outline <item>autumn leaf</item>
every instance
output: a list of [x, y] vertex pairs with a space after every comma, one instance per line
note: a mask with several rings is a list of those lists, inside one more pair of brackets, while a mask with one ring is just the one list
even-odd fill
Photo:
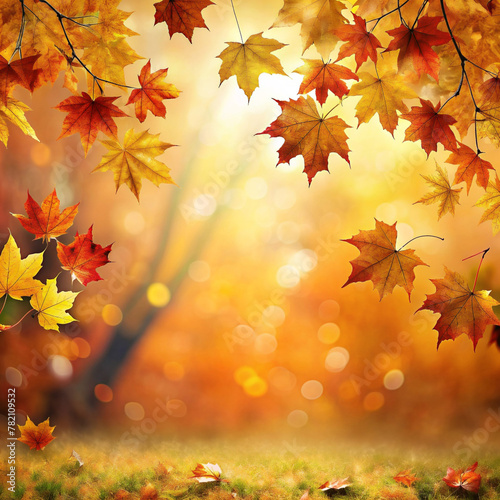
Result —
[[469, 147], [459, 142], [459, 148], [448, 157], [447, 162], [459, 166], [455, 175], [454, 184], [457, 184], [461, 182], [466, 182], [467, 186], [467, 192], [468, 194], [475, 175], [477, 184], [485, 189], [487, 188], [489, 177], [489, 170], [494, 168], [490, 162], [489, 162], [480, 158], [479, 153], [473, 150]]
[[448, 43], [451, 39], [449, 33], [438, 30], [437, 27], [443, 18], [439, 16], [431, 17], [426, 15], [419, 18], [417, 26], [413, 28], [403, 23], [397, 28], [387, 31], [387, 33], [394, 38], [387, 47], [386, 51], [399, 50], [398, 61], [398, 67], [400, 72], [407, 68], [410, 62], [417, 75], [430, 74], [437, 82], [439, 79], [439, 68], [440, 66], [439, 57], [432, 47], [442, 45]]
[[451, 187], [447, 171], [443, 170], [440, 166], [436, 165], [437, 174], [430, 176], [422, 176], [431, 188], [431, 191], [415, 203], [421, 203], [428, 205], [435, 203], [439, 203], [438, 214], [438, 220], [447, 213], [455, 214], [455, 205], [459, 204], [459, 198], [462, 188], [454, 189]]
[[24, 134], [29, 136], [38, 141], [38, 139], [35, 132], [27, 120], [24, 113], [30, 110], [29, 107], [20, 101], [9, 97], [7, 100], [7, 105], [0, 101], [0, 139], [6, 147], [7, 145], [9, 135], [8, 124], [9, 122], [18, 127]]
[[299, 88], [299, 94], [306, 94], [315, 90], [317, 100], [320, 104], [324, 104], [328, 96], [329, 90], [340, 98], [347, 94], [349, 90], [344, 80], [354, 80], [358, 81], [359, 77], [349, 69], [343, 66], [331, 63], [325, 63], [321, 60], [303, 59], [304, 64], [293, 71], [305, 76]]
[[173, 467], [169, 465], [170, 466], [164, 466], [166, 465], [160, 462], [159, 462], [155, 468], [154, 471], [156, 477], [160, 478], [168, 476], [172, 471]]
[[411, 471], [411, 469], [410, 469], [398, 473], [397, 475], [392, 478], [397, 482], [409, 487], [411, 487], [414, 482], [418, 480], [418, 478]]
[[28, 445], [30, 449], [42, 450], [55, 438], [52, 434], [56, 426], [50, 426], [48, 419], [35, 426], [35, 425], [28, 416], [25, 425], [17, 425], [22, 435], [17, 440]]
[[328, 481], [317, 488], [323, 491], [336, 490], [340, 490], [349, 487], [353, 483], [349, 483], [348, 478], [343, 478], [345, 479], [336, 479], [329, 481]]
[[140, 489], [140, 500], [156, 500], [160, 497], [158, 497], [158, 492], [154, 486], [150, 483], [147, 484], [147, 485]]
[[102, 280], [101, 276], [97, 273], [96, 269], [110, 262], [108, 256], [111, 250], [111, 244], [105, 247], [93, 242], [92, 225], [86, 234], [79, 235], [77, 231], [74, 242], [66, 246], [58, 241], [57, 248], [57, 254], [63, 269], [70, 271], [73, 279], [76, 279], [85, 286], [90, 282], [95, 281]]
[[377, 48], [383, 48], [376, 36], [366, 30], [366, 21], [361, 17], [353, 13], [354, 20], [354, 24], [345, 25], [339, 28], [335, 31], [335, 35], [341, 40], [348, 43], [343, 44], [340, 49], [337, 61], [354, 54], [357, 66], [355, 71], [358, 71], [361, 64], [369, 58], [375, 63], [377, 62]]
[[59, 139], [73, 134], [79, 132], [81, 137], [81, 141], [86, 155], [94, 142], [99, 131], [104, 132], [107, 136], [116, 137], [117, 133], [117, 127], [112, 117], [123, 117], [127, 115], [112, 103], [119, 97], [108, 97], [100, 96], [93, 100], [87, 92], [82, 92], [82, 96], [72, 96], [66, 99], [55, 107], [61, 111], [69, 113], [64, 120], [63, 125], [63, 129]]
[[492, 225], [493, 233], [496, 234], [500, 231], [500, 181], [497, 176], [494, 182], [490, 180], [486, 189], [486, 194], [479, 199], [475, 205], [476, 206], [484, 208], [485, 210], [481, 218], [480, 223], [490, 220], [492, 221]]
[[490, 291], [471, 291], [465, 280], [460, 274], [450, 271], [445, 266], [445, 277], [441, 279], [431, 279], [436, 288], [435, 293], [427, 295], [427, 299], [418, 311], [426, 309], [441, 315], [433, 328], [439, 333], [437, 348], [445, 340], [454, 339], [463, 334], [467, 335], [473, 342], [474, 350], [487, 325], [500, 325], [500, 322], [491, 308], [499, 304], [496, 300], [489, 296]]
[[72, 454], [71, 454], [70, 458], [75, 458], [78, 463], [79, 467], [81, 468], [84, 464], [84, 462], [79, 454], [74, 450], [72, 450]]
[[209, 0], [164, 0], [154, 4], [156, 10], [155, 15], [155, 25], [161, 22], [165, 22], [168, 26], [170, 38], [175, 33], [182, 33], [191, 43], [193, 34], [194, 28], [207, 28], [201, 13], [203, 9], [214, 3]]
[[285, 141], [279, 150], [279, 163], [287, 163], [293, 158], [299, 155], [303, 156], [305, 165], [304, 170], [308, 177], [309, 184], [319, 171], [328, 170], [329, 153], [335, 152], [349, 163], [348, 155], [349, 151], [345, 129], [350, 127], [343, 120], [336, 116], [328, 118], [327, 115], [320, 115], [314, 100], [309, 95], [305, 98], [300, 96], [298, 100], [282, 101], [276, 100], [282, 110], [281, 115], [265, 130], [258, 134], [268, 134], [272, 137], [282, 137]]
[[245, 93], [249, 101], [251, 96], [259, 84], [259, 76], [264, 73], [286, 75], [282, 67], [279, 59], [270, 52], [283, 48], [285, 45], [274, 39], [263, 38], [262, 32], [250, 36], [244, 43], [230, 42], [225, 42], [228, 46], [217, 57], [221, 59], [222, 63], [219, 72], [221, 83], [232, 76], [236, 76], [238, 85]]
[[142, 185], [142, 178], [146, 178], [158, 186], [162, 183], [175, 184], [170, 175], [170, 168], [155, 158], [174, 145], [159, 141], [159, 134], [153, 135], [146, 131], [135, 134], [134, 129], [126, 131], [123, 147], [118, 141], [112, 140], [100, 141], [107, 147], [108, 151], [93, 172], [100, 171], [104, 172], [109, 170], [113, 170], [116, 190], [123, 184], [127, 185], [138, 200]]
[[179, 96], [179, 90], [173, 85], [163, 81], [167, 74], [168, 69], [161, 69], [151, 74], [151, 64], [149, 60], [142, 69], [138, 78], [141, 88], [133, 90], [126, 104], [135, 103], [135, 113], [141, 124], [146, 118], [148, 109], [156, 116], [165, 117], [166, 109], [162, 101], [164, 99], [172, 99]]
[[450, 128], [456, 121], [452, 116], [440, 113], [440, 102], [434, 107], [431, 101], [420, 99], [421, 106], [416, 106], [412, 107], [410, 112], [401, 114], [401, 118], [410, 121], [410, 125], [405, 132], [405, 140], [416, 142], [420, 139], [422, 147], [429, 157], [430, 151], [437, 151], [437, 144], [442, 143], [446, 150], [456, 151], [456, 139], [453, 132]]
[[494, 77], [485, 81], [479, 88], [479, 109], [477, 114], [476, 123], [478, 138], [485, 138], [490, 139], [498, 148], [500, 145], [500, 78]]
[[350, 262], [352, 266], [352, 272], [343, 287], [355, 282], [372, 281], [375, 289], [379, 292], [380, 300], [386, 295], [392, 292], [396, 285], [403, 287], [408, 294], [409, 299], [414, 286], [413, 282], [415, 278], [414, 270], [416, 266], [423, 265], [428, 266], [410, 249], [402, 250], [402, 246], [398, 251], [395, 246], [397, 237], [396, 222], [391, 226], [375, 219], [376, 225], [375, 230], [362, 230], [355, 236], [344, 241], [353, 245], [360, 251], [360, 255]]
[[447, 468], [447, 475], [442, 479], [449, 487], [456, 488], [464, 488], [462, 489], [478, 494], [481, 483], [481, 475], [475, 472], [479, 463], [476, 463], [464, 470], [460, 469], [456, 471], [451, 468]]
[[35, 89], [40, 70], [32, 68], [39, 57], [39, 55], [32, 56], [13, 61], [10, 64], [4, 57], [0, 55], [0, 99], [5, 107], [8, 103], [8, 98], [16, 85], [19, 85], [31, 91]]
[[195, 479], [200, 483], [213, 482], [230, 482], [227, 480], [222, 480], [221, 477], [222, 472], [220, 466], [217, 464], [213, 464], [209, 463], [205, 464], [198, 463], [192, 471], [193, 476], [189, 477]]
[[30, 303], [33, 308], [38, 314], [36, 315], [41, 326], [45, 329], [59, 331], [59, 324], [68, 324], [76, 320], [66, 311], [72, 307], [75, 299], [79, 292], [72, 292], [68, 291], [58, 292], [57, 286], [56, 279], [48, 279], [45, 285], [32, 296]]
[[19, 214], [11, 214], [19, 220], [19, 221], [26, 230], [35, 235], [35, 239], [42, 238], [42, 241], [50, 241], [51, 238], [56, 238], [66, 233], [66, 232], [73, 223], [74, 218], [77, 215], [79, 203], [66, 208], [60, 213], [60, 203], [55, 190], [47, 196], [40, 207], [28, 192], [28, 196], [24, 206], [26, 211], [27, 217]]
[[21, 259], [20, 250], [11, 234], [0, 255], [0, 298], [7, 294], [14, 299], [20, 300], [24, 297], [31, 296], [41, 289], [42, 283], [33, 277], [41, 270], [43, 258], [43, 253], [33, 254], [28, 255], [25, 259]]

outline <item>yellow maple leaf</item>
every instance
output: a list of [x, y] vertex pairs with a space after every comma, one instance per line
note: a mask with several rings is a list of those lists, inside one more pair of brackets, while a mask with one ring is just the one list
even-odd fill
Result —
[[428, 205], [435, 203], [439, 203], [438, 214], [438, 220], [447, 213], [455, 214], [455, 205], [459, 203], [459, 198], [462, 187], [454, 189], [451, 186], [447, 172], [438, 165], [436, 165], [437, 174], [429, 176], [421, 175], [430, 186], [432, 190], [415, 203], [421, 203]]
[[11, 234], [0, 255], [0, 297], [7, 295], [17, 300], [22, 300], [22, 297], [31, 296], [41, 289], [42, 283], [33, 277], [41, 270], [43, 258], [43, 253], [28, 255], [25, 259], [21, 259], [20, 250]]
[[254, 91], [259, 86], [259, 76], [263, 73], [286, 75], [278, 58], [270, 53], [287, 46], [274, 39], [269, 39], [262, 37], [262, 32], [250, 36], [245, 43], [227, 42], [228, 47], [221, 52], [217, 57], [221, 59], [222, 63], [219, 72], [221, 83], [232, 76], [236, 76], [238, 85], [245, 93], [249, 101]]
[[109, 149], [93, 172], [113, 170], [116, 190], [123, 184], [127, 185], [138, 200], [142, 185], [142, 178], [146, 178], [158, 186], [162, 183], [175, 184], [170, 175], [170, 168], [155, 158], [174, 145], [159, 141], [159, 134], [150, 134], [147, 130], [136, 134], [132, 128], [126, 132], [123, 147], [117, 140], [110, 140], [100, 141]]
[[40, 325], [47, 330], [54, 330], [59, 331], [59, 324], [67, 324], [76, 321], [66, 310], [71, 308], [75, 299], [79, 292], [72, 292], [68, 291], [58, 292], [56, 278], [52, 279], [48, 279], [45, 285], [36, 293], [32, 297], [30, 303], [34, 310], [38, 312], [37, 317]]
[[18, 425], [21, 435], [17, 440], [28, 445], [30, 449], [42, 450], [55, 438], [52, 433], [56, 426], [50, 426], [49, 419], [46, 420], [37, 425], [34, 424], [28, 416], [24, 426]]
[[0, 139], [6, 147], [9, 135], [7, 124], [9, 121], [20, 128], [23, 133], [38, 141], [38, 139], [35, 132], [27, 120], [24, 113], [30, 109], [27, 105], [15, 99], [9, 97], [7, 100], [7, 106], [0, 102]]
[[500, 232], [500, 179], [497, 177], [494, 182], [490, 180], [486, 189], [486, 194], [479, 199], [475, 205], [476, 206], [484, 208], [485, 210], [481, 218], [480, 223], [490, 220], [492, 223], [493, 234]]

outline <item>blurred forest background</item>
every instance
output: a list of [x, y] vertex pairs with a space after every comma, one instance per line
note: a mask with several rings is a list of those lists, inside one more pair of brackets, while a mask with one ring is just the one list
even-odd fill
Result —
[[[22, 213], [27, 191], [40, 203], [55, 186], [62, 207], [81, 202], [74, 229], [82, 233], [93, 223], [96, 243], [114, 245], [109, 258], [114, 262], [102, 269], [103, 281], [91, 283], [76, 301], [72, 313], [80, 322], [61, 327], [61, 334], [44, 331], [29, 317], [19, 327], [0, 335], [1, 393], [15, 385], [20, 424], [27, 413], [35, 421], [49, 418], [59, 431], [91, 427], [128, 429], [132, 425], [165, 432], [187, 433], [285, 429], [363, 435], [391, 431], [393, 435], [426, 440], [461, 435], [483, 426], [490, 413], [500, 410], [500, 351], [489, 343], [489, 329], [475, 351], [465, 335], [436, 349], [437, 332], [432, 330], [437, 317], [428, 311], [413, 313], [434, 288], [429, 279], [444, 276], [444, 265], [474, 280], [479, 259], [461, 260], [490, 246], [477, 283], [500, 300], [499, 241], [488, 222], [478, 226], [481, 210], [472, 206], [479, 192], [475, 183], [454, 214], [437, 221], [436, 208], [413, 203], [425, 194], [424, 180], [448, 155], [439, 153], [428, 160], [418, 144], [405, 142], [401, 124], [393, 139], [375, 120], [356, 129], [353, 119], [356, 99], [346, 99], [341, 115], [350, 125], [351, 168], [334, 154], [330, 160], [330, 174], [321, 172], [309, 188], [301, 157], [275, 168], [280, 140], [257, 135], [280, 113], [273, 99], [295, 98], [302, 76], [292, 73], [302, 53], [298, 26], [268, 30], [283, 3], [278, 0], [234, 1], [244, 38], [259, 31], [288, 45], [278, 53], [289, 76], [264, 75], [250, 103], [232, 78], [219, 86], [219, 55], [227, 41], [240, 40], [229, 0], [219, 0], [202, 12], [209, 30], [195, 29], [193, 44], [179, 34], [170, 39], [165, 24], [153, 27], [153, 3], [123, 0], [119, 8], [133, 12], [126, 24], [141, 35], [129, 40], [134, 50], [151, 58], [152, 70], [169, 67], [168, 80], [183, 91], [178, 99], [167, 101], [167, 120], [148, 115], [146, 128], [176, 146], [162, 156], [178, 186], [144, 183], [140, 204], [125, 187], [116, 194], [110, 173], [92, 173], [105, 149], [97, 142], [85, 159], [78, 135], [57, 141], [64, 115], [52, 108], [70, 93], [62, 87], [62, 79], [22, 98], [33, 108], [27, 115], [40, 139], [40, 144], [12, 129], [8, 149], [0, 147], [0, 239], [4, 245], [11, 230], [24, 255], [44, 249], [41, 241], [33, 241], [9, 213]], [[358, 250], [340, 240], [375, 226], [374, 217], [389, 224], [398, 221], [399, 245], [420, 234], [434, 234], [445, 239], [423, 238], [410, 245], [430, 267], [419, 267], [411, 302], [401, 287], [381, 301], [369, 282], [343, 288]], [[19, 317], [28, 305], [9, 300], [4, 322]], [[143, 60], [125, 68], [127, 82], [135, 82]], [[119, 124], [119, 137], [136, 122], [125, 117]], [[58, 278], [65, 289], [81, 290], [63, 274]], [[498, 152], [492, 147], [485, 159], [498, 166]], [[52, 276], [59, 271], [56, 261], [44, 271]], [[120, 89], [109, 88], [106, 95], [122, 95]], [[74, 233], [60, 238], [66, 244]]]

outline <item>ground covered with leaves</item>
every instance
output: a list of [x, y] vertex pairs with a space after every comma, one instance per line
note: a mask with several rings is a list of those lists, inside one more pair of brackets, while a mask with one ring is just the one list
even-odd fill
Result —
[[[473, 457], [479, 462], [476, 472], [482, 476], [478, 494], [459, 488], [451, 488], [443, 480], [449, 468], [464, 469], [473, 464], [453, 452], [451, 447], [437, 451], [426, 449], [401, 449], [397, 451], [387, 446], [338, 446], [332, 441], [313, 445], [310, 441], [286, 440], [271, 443], [259, 439], [181, 441], [169, 439], [157, 439], [141, 448], [131, 447], [123, 440], [86, 439], [62, 436], [41, 452], [18, 445], [17, 456], [17, 482], [15, 494], [9, 493], [4, 485], [0, 499], [120, 499], [139, 500], [204, 498], [209, 499], [317, 499], [333, 497], [364, 499], [427, 499], [463, 498], [500, 499], [500, 452], [486, 449], [479, 450]], [[198, 463], [218, 464], [222, 470], [221, 481], [200, 483], [191, 476]], [[319, 487], [326, 482], [347, 477], [350, 487], [322, 492]], [[409, 470], [418, 478], [410, 488], [392, 479], [403, 470]], [[4, 460], [1, 473], [5, 477], [6, 472]]]

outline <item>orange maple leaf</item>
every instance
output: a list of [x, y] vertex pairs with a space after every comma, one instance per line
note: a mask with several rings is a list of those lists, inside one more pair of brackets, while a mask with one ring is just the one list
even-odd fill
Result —
[[459, 148], [448, 157], [447, 162], [459, 166], [455, 175], [454, 184], [457, 184], [461, 182], [466, 182], [468, 194], [475, 174], [477, 184], [485, 189], [487, 188], [489, 179], [489, 170], [494, 168], [490, 162], [489, 162], [480, 158], [480, 154], [469, 147], [459, 142]]
[[429, 157], [430, 151], [437, 151], [437, 142], [442, 143], [446, 150], [455, 151], [457, 142], [454, 133], [449, 127], [456, 122], [456, 119], [449, 115], [440, 113], [440, 102], [435, 107], [431, 101], [420, 99], [421, 106], [413, 106], [409, 112], [401, 114], [400, 117], [411, 122], [410, 126], [405, 130], [405, 140], [416, 142], [420, 139], [422, 147]]
[[102, 280], [101, 276], [97, 273], [96, 269], [110, 262], [108, 258], [112, 244], [104, 247], [93, 242], [92, 225], [86, 234], [79, 235], [77, 231], [74, 242], [66, 246], [58, 241], [57, 248], [57, 254], [62, 266], [62, 268], [71, 272], [73, 279], [76, 279], [85, 286], [90, 282], [95, 281]]
[[117, 127], [112, 117], [123, 117], [128, 115], [122, 111], [112, 103], [119, 97], [109, 97], [99, 96], [94, 100], [87, 92], [82, 92], [82, 96], [72, 96], [66, 99], [55, 107], [61, 111], [69, 113], [65, 118], [63, 124], [63, 129], [59, 139], [73, 134], [79, 132], [81, 137], [81, 141], [86, 155], [94, 142], [99, 131], [103, 131], [106, 135], [117, 138]]
[[325, 63], [321, 60], [302, 59], [305, 63], [293, 72], [305, 75], [299, 89], [299, 94], [307, 94], [315, 89], [317, 102], [324, 104], [328, 96], [329, 90], [340, 98], [347, 94], [349, 90], [344, 80], [354, 80], [359, 81], [359, 77], [349, 69], [343, 66], [331, 63]]
[[456, 471], [451, 468], [447, 468], [447, 474], [442, 480], [449, 486], [455, 488], [461, 488], [474, 493], [478, 493], [481, 483], [481, 475], [475, 472], [478, 465], [476, 461], [473, 465], [464, 470], [460, 469]]
[[387, 51], [400, 50], [398, 57], [398, 67], [401, 72], [411, 60], [413, 67], [417, 75], [428, 74], [438, 81], [440, 64], [439, 57], [432, 47], [448, 43], [451, 39], [450, 33], [439, 31], [437, 26], [443, 18], [441, 16], [431, 17], [425, 15], [419, 19], [416, 27], [409, 27], [405, 24], [386, 32], [393, 38], [386, 50]]
[[166, 109], [162, 101], [164, 99], [171, 99], [179, 96], [179, 90], [173, 85], [163, 81], [167, 74], [168, 69], [161, 69], [151, 74], [151, 64], [149, 60], [142, 69], [138, 78], [142, 88], [133, 90], [126, 104], [135, 103], [135, 113], [141, 124], [146, 118], [148, 109], [156, 116], [165, 117]]
[[32, 91], [36, 88], [40, 70], [33, 67], [40, 55], [29, 56], [9, 63], [4, 57], [0, 55], [0, 97], [3, 103], [6, 105], [12, 90], [16, 85], [20, 85], [28, 90]]
[[397, 482], [403, 484], [409, 487], [411, 487], [413, 483], [419, 479], [411, 471], [411, 469], [400, 472], [395, 476], [392, 478]]
[[329, 153], [335, 152], [349, 163], [348, 155], [349, 151], [345, 129], [350, 127], [343, 120], [336, 116], [328, 118], [328, 114], [320, 116], [315, 101], [308, 95], [306, 98], [300, 96], [298, 100], [282, 101], [276, 100], [282, 110], [281, 115], [265, 130], [258, 134], [268, 134], [272, 137], [282, 137], [285, 141], [279, 150], [279, 163], [287, 163], [293, 158], [299, 155], [303, 156], [305, 165], [304, 170], [308, 177], [309, 184], [319, 171], [328, 170]]
[[191, 478], [196, 479], [199, 483], [212, 482], [229, 482], [228, 480], [224, 480], [221, 478], [222, 474], [221, 468], [218, 464], [214, 464], [210, 463], [204, 464], [198, 463], [192, 471], [193, 475]]
[[48, 419], [35, 426], [28, 416], [24, 426], [18, 425], [21, 435], [17, 440], [28, 445], [30, 449], [42, 450], [55, 438], [52, 433], [56, 426], [51, 427]]
[[356, 70], [358, 72], [360, 65], [369, 58], [375, 63], [377, 62], [377, 48], [383, 48], [376, 36], [366, 30], [366, 21], [361, 17], [353, 13], [354, 20], [355, 24], [342, 26], [335, 31], [336, 36], [343, 41], [348, 42], [341, 46], [337, 60], [338, 61], [351, 55], [355, 55], [355, 60], [357, 65]]
[[437, 289], [434, 294], [428, 294], [424, 303], [417, 311], [427, 309], [441, 315], [433, 328], [439, 333], [437, 348], [445, 340], [453, 340], [463, 333], [472, 340], [475, 351], [477, 343], [482, 336], [487, 325], [500, 325], [500, 321], [492, 310], [493, 306], [500, 305], [497, 301], [489, 296], [490, 291], [471, 291], [464, 278], [459, 274], [451, 271], [445, 267], [445, 277], [441, 279], [430, 279]]
[[153, 5], [156, 9], [155, 16], [155, 25], [161, 22], [165, 22], [168, 26], [170, 38], [175, 33], [181, 33], [185, 36], [192, 42], [193, 31], [195, 27], [203, 28], [207, 28], [201, 13], [203, 9], [214, 3], [210, 0], [163, 0]]
[[345, 479], [334, 479], [330, 481], [328, 481], [317, 488], [323, 491], [336, 490], [340, 490], [349, 487], [352, 483], [348, 483], [348, 478], [343, 478]]
[[343, 287], [355, 282], [372, 281], [375, 289], [379, 292], [380, 300], [386, 295], [392, 292], [396, 285], [403, 287], [408, 294], [409, 299], [414, 286], [413, 282], [415, 278], [414, 270], [416, 266], [423, 265], [427, 266], [415, 253], [412, 249], [402, 250], [402, 246], [398, 251], [395, 246], [397, 237], [396, 222], [391, 226], [375, 219], [376, 225], [375, 230], [362, 230], [350, 239], [342, 240], [355, 246], [360, 251], [360, 255], [350, 262], [352, 266], [351, 274]]
[[42, 241], [48, 241], [52, 238], [56, 238], [64, 234], [72, 224], [78, 210], [79, 203], [75, 205], [65, 208], [61, 214], [59, 207], [60, 203], [55, 190], [47, 196], [40, 207], [36, 201], [28, 194], [27, 200], [24, 206], [28, 217], [18, 214], [13, 214], [20, 222], [25, 229], [35, 235], [35, 239], [42, 238]]

